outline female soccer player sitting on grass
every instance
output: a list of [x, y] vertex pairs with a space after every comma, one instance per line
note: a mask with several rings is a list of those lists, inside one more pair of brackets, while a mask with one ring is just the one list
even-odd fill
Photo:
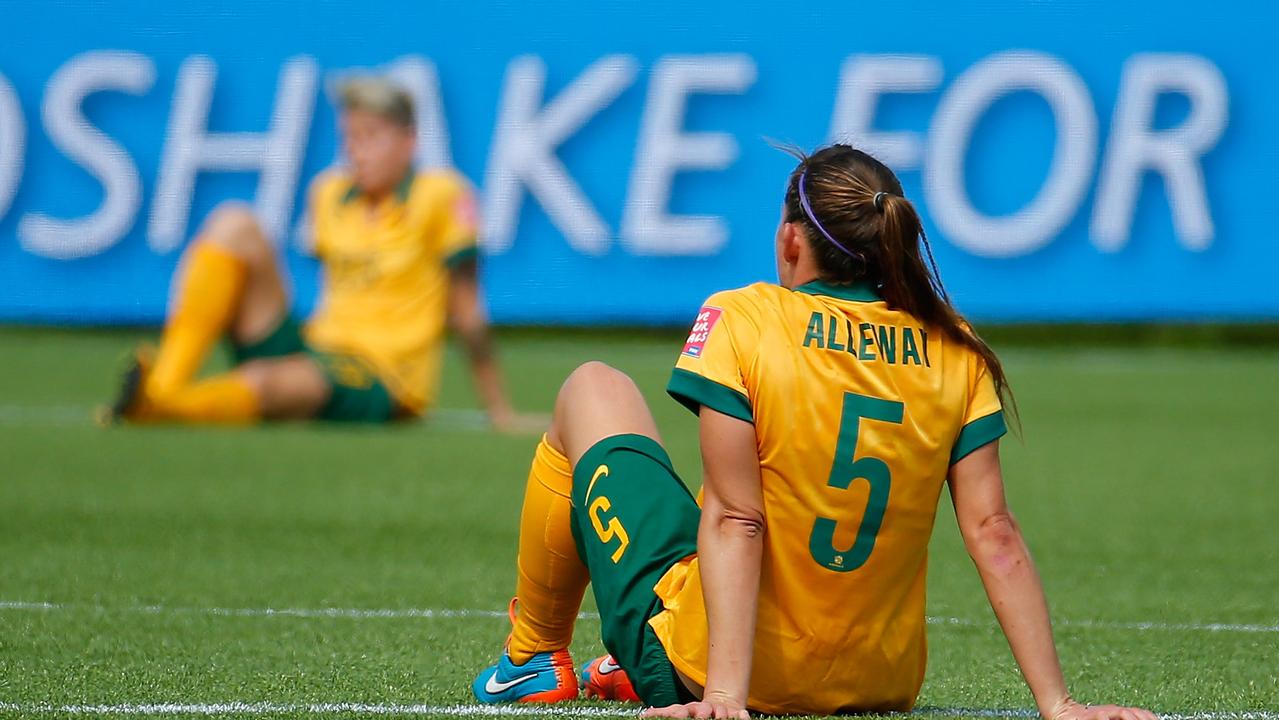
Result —
[[567, 648], [587, 583], [593, 584], [609, 656], [589, 663], [582, 674], [588, 697], [639, 697], [656, 717], [747, 717], [747, 712], [799, 714], [910, 710], [925, 677], [925, 558], [943, 483], [948, 481], [961, 533], [1041, 714], [1052, 720], [1155, 720], [1145, 709], [1077, 704], [1067, 691], [1052, 637], [1044, 594], [1023, 538], [1005, 502], [998, 452], [1007, 384], [999, 359], [957, 313], [921, 254], [921, 221], [892, 172], [871, 156], [838, 144], [801, 159], [789, 180], [775, 242], [780, 284], [762, 283], [713, 295], [702, 309], [670, 379], [669, 394], [699, 415], [704, 481], [700, 508], [677, 476], [642, 397], [628, 377], [600, 363], [585, 364], [568, 378], [557, 399], [552, 426], [534, 453], [522, 515], [512, 632], [499, 661], [478, 675], [472, 689], [481, 702], [549, 702], [578, 698], [579, 687]]
[[[230, 205], [217, 209], [184, 254], [172, 304], [158, 352], [139, 351], [113, 407], [103, 414], [104, 421], [218, 423], [246, 423], [266, 419], [312, 419], [379, 422], [422, 414], [433, 401], [440, 368], [446, 318], [451, 321], [469, 355], [477, 384], [495, 427], [511, 430], [537, 421], [514, 414], [503, 391], [478, 290], [476, 263], [476, 216], [471, 190], [456, 172], [414, 172], [415, 118], [409, 94], [387, 81], [369, 76], [349, 81], [341, 91], [341, 123], [349, 168], [323, 174], [312, 185], [308, 210], [325, 276], [317, 310], [303, 328], [291, 313], [273, 248], [248, 208]], [[236, 368], [229, 372], [200, 380], [196, 375], [213, 345], [226, 335], [231, 341]]]

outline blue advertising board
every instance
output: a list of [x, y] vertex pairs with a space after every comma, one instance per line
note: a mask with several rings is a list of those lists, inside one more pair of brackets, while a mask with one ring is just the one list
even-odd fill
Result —
[[511, 323], [684, 323], [713, 290], [774, 278], [772, 238], [790, 158], [770, 146], [769, 139], [813, 147], [835, 138], [860, 144], [894, 167], [924, 214], [945, 282], [970, 317], [996, 321], [1279, 319], [1279, 243], [1275, 242], [1279, 107], [1271, 59], [1279, 16], [1268, 4], [1208, 5], [1183, 0], [941, 3], [619, 2], [508, 3], [272, 2], [181, 3], [29, 1], [5, 3], [0, 59], [0, 321], [137, 324], [162, 318], [171, 273], [183, 246], [216, 203], [234, 197], [252, 202], [286, 258], [303, 312], [314, 303], [317, 267], [307, 256], [303, 202], [308, 179], [338, 160], [332, 86], [345, 73], [373, 69], [396, 76], [418, 100], [420, 164], [455, 166], [475, 182], [482, 200], [485, 291], [495, 320]]

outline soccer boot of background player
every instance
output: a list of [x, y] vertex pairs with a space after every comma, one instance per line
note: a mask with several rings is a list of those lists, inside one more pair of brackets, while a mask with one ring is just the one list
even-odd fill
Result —
[[582, 667], [580, 675], [584, 699], [611, 700], [636, 703], [640, 701], [626, 672], [618, 666], [612, 655], [605, 655], [590, 662]]
[[147, 377], [154, 362], [155, 351], [152, 346], [144, 344], [139, 346], [128, 358], [128, 363], [121, 375], [119, 390], [111, 405], [98, 407], [95, 411], [95, 419], [100, 426], [108, 426], [130, 421], [145, 421], [151, 416], [151, 410], [143, 391]]

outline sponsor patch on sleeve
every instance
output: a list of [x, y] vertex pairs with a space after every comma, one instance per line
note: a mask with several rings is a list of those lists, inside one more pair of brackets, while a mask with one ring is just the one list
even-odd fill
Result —
[[465, 227], [472, 228], [477, 227], [479, 222], [477, 205], [473, 193], [469, 192], [460, 193], [453, 205], [453, 214], [456, 222]]
[[699, 312], [681, 354], [695, 358], [700, 358], [710, 334], [722, 315], [722, 309], [705, 305]]

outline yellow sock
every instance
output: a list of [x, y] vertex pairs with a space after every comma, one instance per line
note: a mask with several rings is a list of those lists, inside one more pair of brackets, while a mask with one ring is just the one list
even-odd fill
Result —
[[228, 372], [188, 385], [168, 394], [149, 398], [141, 410], [139, 421], [176, 421], [198, 423], [247, 424], [257, 421], [260, 417], [259, 400], [253, 388], [236, 372]]
[[192, 381], [213, 345], [225, 331], [239, 302], [247, 276], [247, 266], [243, 260], [229, 251], [208, 242], [199, 242], [185, 260], [184, 277], [165, 327], [155, 363], [146, 381], [146, 393], [156, 396], [170, 395]]
[[524, 664], [534, 653], [566, 649], [571, 642], [574, 626], [589, 579], [588, 571], [580, 559], [571, 532], [570, 519], [572, 471], [568, 459], [549, 444], [544, 435], [536, 450], [528, 479], [522, 513], [518, 557], [517, 596], [519, 607], [507, 650], [515, 663]]

